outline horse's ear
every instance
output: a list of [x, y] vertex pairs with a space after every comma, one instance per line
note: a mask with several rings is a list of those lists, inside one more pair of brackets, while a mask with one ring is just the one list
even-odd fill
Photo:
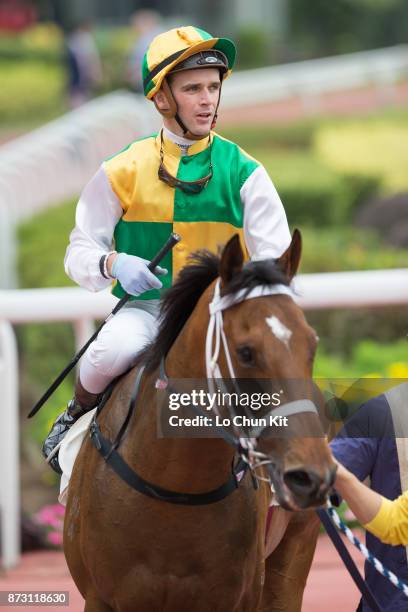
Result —
[[244, 255], [241, 246], [238, 234], [235, 234], [228, 242], [225, 246], [222, 252], [220, 262], [219, 273], [224, 285], [226, 284], [232, 279], [234, 275], [238, 273], [242, 270], [244, 259]]
[[302, 241], [301, 232], [297, 229], [295, 229], [292, 238], [291, 243], [287, 249], [278, 260], [278, 263], [284, 272], [287, 277], [290, 282], [296, 274], [298, 269], [301, 257], [302, 245]]

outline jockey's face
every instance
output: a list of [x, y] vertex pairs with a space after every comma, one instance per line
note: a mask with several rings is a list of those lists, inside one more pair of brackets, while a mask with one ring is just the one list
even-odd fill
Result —
[[[204, 69], [193, 69], [179, 72], [170, 76], [169, 83], [178, 107], [178, 113], [185, 126], [194, 134], [203, 137], [209, 134], [218, 103], [221, 85], [219, 69], [213, 68], [206, 68]], [[175, 119], [168, 119], [164, 118], [164, 123], [169, 130], [182, 136], [183, 132], [181, 128]]]

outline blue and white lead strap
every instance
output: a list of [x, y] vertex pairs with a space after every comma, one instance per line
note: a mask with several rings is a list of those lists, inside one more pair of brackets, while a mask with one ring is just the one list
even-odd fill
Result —
[[339, 529], [341, 531], [342, 531], [351, 542], [374, 567], [380, 573], [386, 578], [395, 586], [402, 591], [407, 598], [408, 596], [408, 585], [405, 583], [392, 572], [383, 565], [352, 532], [342, 521], [333, 506], [329, 504], [327, 510], [330, 516]]

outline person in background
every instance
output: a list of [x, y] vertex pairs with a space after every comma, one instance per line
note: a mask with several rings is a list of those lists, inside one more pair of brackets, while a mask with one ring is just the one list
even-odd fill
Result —
[[75, 109], [89, 100], [97, 87], [102, 81], [102, 65], [99, 53], [92, 34], [92, 26], [90, 22], [84, 21], [72, 30], [66, 39], [66, 59], [68, 74], [68, 91], [69, 105], [71, 109]]
[[151, 41], [162, 31], [161, 20], [159, 13], [153, 10], [147, 9], [141, 9], [133, 14], [130, 20], [130, 24], [136, 39], [128, 57], [126, 72], [126, 80], [129, 84], [132, 90], [138, 93], [143, 93], [143, 87], [142, 74], [140, 67], [142, 64], [144, 55]]
[[[350, 418], [336, 437], [329, 443], [338, 466], [335, 489], [346, 501], [359, 522], [367, 529], [366, 540], [367, 548], [391, 570], [404, 581], [408, 582], [408, 566], [406, 545], [408, 544], [408, 462], [408, 382], [392, 388], [385, 393], [369, 400]], [[407, 609], [407, 600], [404, 594], [397, 589], [370, 564], [365, 562], [365, 576], [368, 585], [384, 611], [397, 612]], [[367, 605], [360, 600], [358, 611], [369, 612]], [[370, 488], [360, 481], [370, 478]]]

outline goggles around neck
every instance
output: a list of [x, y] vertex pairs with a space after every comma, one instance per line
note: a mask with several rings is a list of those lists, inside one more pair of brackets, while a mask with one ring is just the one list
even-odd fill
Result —
[[167, 169], [164, 164], [163, 135], [163, 130], [161, 130], [160, 137], [161, 144], [160, 145], [160, 163], [158, 171], [158, 175], [159, 179], [168, 185], [173, 188], [177, 188], [186, 193], [191, 194], [198, 194], [207, 186], [213, 175], [213, 170], [211, 158], [211, 148], [212, 146], [210, 134], [209, 137], [208, 142], [210, 146], [210, 152], [209, 173], [204, 177], [195, 181], [183, 181], [173, 176]]

